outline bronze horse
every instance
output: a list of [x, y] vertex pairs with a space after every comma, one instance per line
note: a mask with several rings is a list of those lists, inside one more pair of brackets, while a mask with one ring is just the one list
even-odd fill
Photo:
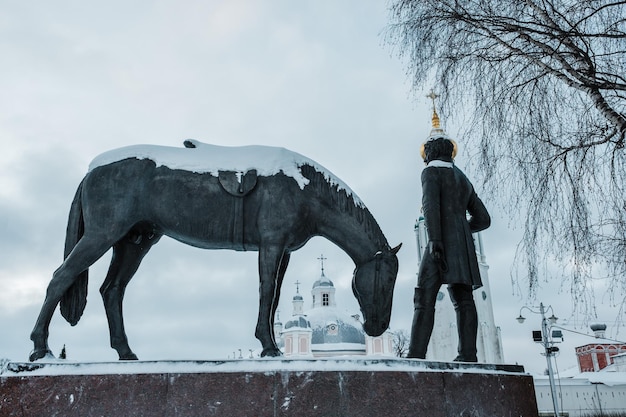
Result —
[[[219, 147], [188, 140], [183, 149], [144, 145], [111, 151], [96, 158], [78, 188], [70, 209], [63, 263], [54, 273], [31, 337], [35, 347], [29, 358], [34, 361], [51, 354], [48, 344], [49, 325], [58, 303], [64, 318], [73, 326], [78, 322], [85, 308], [89, 267], [112, 247], [113, 253], [109, 269], [101, 290], [109, 326], [111, 346], [117, 351], [121, 361], [138, 359], [129, 346], [123, 323], [122, 305], [125, 289], [147, 252], [164, 235], [199, 248], [212, 249], [254, 250], [259, 252], [260, 303], [255, 335], [264, 347], [261, 356], [281, 356], [274, 338], [273, 325], [282, 283], [292, 252], [302, 247], [312, 236], [323, 236], [342, 248], [356, 264], [352, 286], [364, 317], [363, 329], [371, 336], [381, 335], [388, 327], [398, 264], [396, 253], [401, 245], [392, 249], [370, 212], [346, 185], [314, 161], [282, 148], [254, 147]], [[243, 161], [251, 154], [255, 165]], [[202, 167], [202, 161], [211, 168]]]

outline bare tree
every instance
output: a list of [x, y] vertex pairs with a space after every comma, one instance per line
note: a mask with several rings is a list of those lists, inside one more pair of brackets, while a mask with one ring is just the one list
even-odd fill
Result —
[[409, 345], [409, 338], [407, 334], [404, 330], [398, 330], [393, 333], [393, 346], [394, 354], [398, 357], [403, 358], [407, 356]]
[[515, 222], [523, 225], [524, 236], [518, 250], [518, 261], [523, 264], [530, 296], [535, 294], [541, 261], [556, 259], [565, 267], [575, 300], [587, 296], [585, 289], [595, 271], [602, 268], [613, 280], [611, 288], [626, 290], [626, 171], [624, 149], [626, 130], [626, 1], [566, 0], [396, 0], [391, 9], [393, 22], [388, 29], [388, 40], [409, 63], [409, 72], [417, 89], [435, 79], [442, 97], [441, 110], [447, 120], [463, 114], [466, 119], [459, 141], [470, 150], [476, 176], [483, 179], [482, 194], [492, 201], [498, 201], [508, 210]]

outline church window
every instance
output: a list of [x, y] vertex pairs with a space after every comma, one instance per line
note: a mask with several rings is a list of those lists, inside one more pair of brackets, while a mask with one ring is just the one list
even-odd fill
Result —
[[322, 305], [325, 306], [329, 306], [329, 294], [327, 293], [323, 293], [322, 296]]
[[374, 353], [383, 353], [382, 345], [382, 341], [380, 338], [376, 338], [375, 340], [374, 338], [374, 349], [373, 347]]

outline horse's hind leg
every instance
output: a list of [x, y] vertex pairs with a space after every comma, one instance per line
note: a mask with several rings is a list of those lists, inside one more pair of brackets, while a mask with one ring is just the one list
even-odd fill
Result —
[[110, 244], [104, 240], [94, 237], [83, 236], [63, 263], [53, 274], [53, 277], [48, 286], [45, 299], [34, 328], [31, 334], [31, 339], [34, 343], [34, 349], [30, 356], [30, 361], [34, 361], [42, 358], [51, 352], [48, 346], [49, 325], [56, 308], [66, 290], [73, 284], [79, 274], [90, 267], [94, 263], [109, 249]]
[[132, 231], [113, 246], [113, 253], [111, 263], [105, 280], [100, 289], [104, 304], [109, 326], [111, 347], [117, 351], [120, 360], [136, 360], [137, 356], [130, 349], [124, 327], [122, 306], [125, 290], [127, 285], [134, 275], [144, 257], [152, 246], [160, 239], [160, 235]]

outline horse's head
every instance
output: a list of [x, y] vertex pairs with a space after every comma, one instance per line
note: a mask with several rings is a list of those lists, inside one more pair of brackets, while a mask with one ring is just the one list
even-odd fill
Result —
[[363, 327], [366, 333], [371, 336], [379, 336], [388, 329], [390, 320], [393, 294], [398, 268], [398, 261], [396, 255], [402, 244], [394, 248], [378, 252], [373, 259], [355, 268], [352, 284], [353, 292], [359, 303], [364, 317]]

